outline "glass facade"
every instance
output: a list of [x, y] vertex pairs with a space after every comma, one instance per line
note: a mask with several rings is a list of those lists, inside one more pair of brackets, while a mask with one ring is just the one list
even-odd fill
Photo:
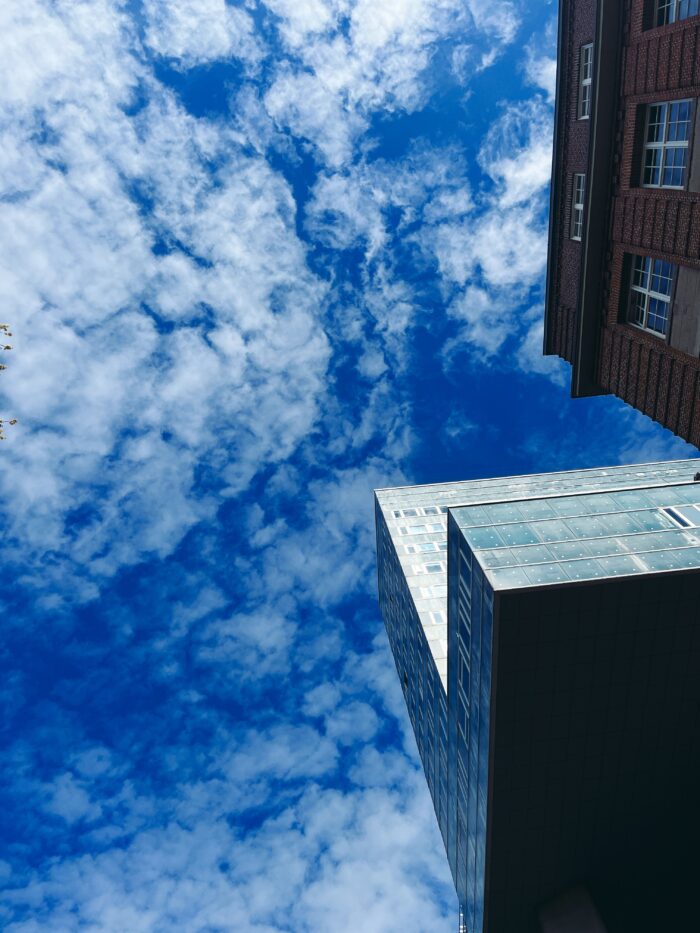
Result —
[[483, 567], [492, 587], [507, 589], [644, 574], [661, 571], [700, 568], [700, 530], [695, 523], [695, 516], [700, 516], [700, 484], [692, 483], [685, 485], [558, 497], [504, 504], [500, 503], [474, 508], [459, 508], [454, 511], [455, 520]]
[[[528, 592], [537, 592], [700, 569], [700, 484], [692, 480], [700, 470], [700, 459], [381, 490], [375, 492], [380, 606], [464, 916], [469, 933], [505, 929], [493, 920], [501, 907], [490, 907], [487, 892], [501, 876], [491, 838], [493, 803], [495, 658], [498, 650], [499, 615], [504, 599], [526, 599]], [[505, 657], [510, 646], [504, 641], [500, 647]], [[501, 696], [509, 692], [501, 682]], [[516, 780], [507, 766], [508, 780]]]

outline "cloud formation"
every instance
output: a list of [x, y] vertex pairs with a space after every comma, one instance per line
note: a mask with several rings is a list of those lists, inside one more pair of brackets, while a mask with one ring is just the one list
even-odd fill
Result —
[[[0, 700], [5, 715], [0, 924], [7, 931], [375, 931], [453, 929], [456, 901], [374, 595], [372, 487], [498, 470], [506, 448], [521, 470], [552, 457], [582, 457], [576, 415], [562, 402], [560, 365], [539, 355], [549, 124], [547, 50], [523, 40], [515, 72], [541, 89], [498, 82], [498, 99], [478, 82], [520, 34], [523, 11], [514, 4], [410, 0], [290, 0], [109, 3], [104, 0], [15, 0], [0, 8], [3, 148], [0, 152], [0, 300], [15, 332], [12, 364], [1, 380], [2, 406], [21, 420], [3, 448], [0, 495], [4, 524]], [[478, 393], [500, 368], [533, 409], [533, 421], [520, 432]], [[613, 454], [666, 450], [654, 429], [632, 424]]]

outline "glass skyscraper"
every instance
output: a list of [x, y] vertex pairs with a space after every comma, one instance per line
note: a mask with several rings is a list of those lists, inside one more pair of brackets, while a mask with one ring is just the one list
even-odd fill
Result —
[[589, 892], [606, 930], [675, 930], [685, 916], [684, 879], [695, 864], [700, 805], [700, 459], [381, 490], [375, 492], [379, 601], [468, 933], [516, 933], [546, 929], [546, 904], [579, 885]]

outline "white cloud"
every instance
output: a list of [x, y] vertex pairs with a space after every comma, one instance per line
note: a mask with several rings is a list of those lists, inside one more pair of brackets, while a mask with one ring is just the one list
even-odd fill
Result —
[[349, 108], [346, 101], [323, 82], [309, 74], [286, 71], [280, 75], [265, 96], [265, 104], [270, 115], [281, 125], [287, 127], [297, 136], [306, 138], [315, 143], [329, 165], [339, 167], [352, 161], [354, 145], [359, 135], [365, 131], [368, 125], [366, 119]]
[[148, 25], [145, 40], [155, 53], [175, 60], [176, 67], [187, 68], [199, 63], [232, 58], [240, 59], [249, 64], [257, 64], [262, 53], [255, 36], [252, 18], [245, 10], [220, 0], [146, 0], [145, 9]]
[[[13, 197], [2, 204], [3, 306], [15, 332], [13, 364], [4, 383], [8, 408], [21, 422], [5, 449], [4, 498], [9, 505], [13, 557], [29, 575], [53, 551], [55, 574], [75, 573], [78, 597], [93, 597], [90, 575], [104, 576], [149, 554], [167, 555], [193, 524], [214, 513], [216, 499], [190, 496], [201, 468], [215, 469], [225, 496], [240, 492], [264, 463], [285, 460], [315, 422], [329, 351], [319, 318], [324, 289], [307, 270], [305, 252], [295, 233], [294, 201], [287, 185], [260, 157], [242, 155], [226, 125], [191, 119], [133, 56], [128, 21], [100, 4], [65, 4], [49, 9], [36, 2], [4, 9], [5, 64], [5, 119], [11, 123], [7, 151], [13, 153], [8, 181]], [[149, 103], [132, 118], [123, 111], [139, 81]], [[147, 218], [134, 197], [135, 188], [152, 202], [152, 216]], [[157, 237], [168, 246], [165, 256], [151, 252]], [[12, 68], [19, 47], [24, 67]], [[40, 576], [49, 587], [52, 570]]]
[[[32, 933], [39, 930], [67, 932], [88, 926], [93, 931], [153, 931], [170, 928], [276, 932], [283, 927], [304, 933], [321, 929], [389, 931], [411, 929], [438, 931], [451, 929], [454, 919], [450, 880], [444, 855], [435, 845], [437, 832], [433, 811], [422, 790], [423, 778], [405, 763], [387, 774], [400, 782], [401, 792], [383, 785], [346, 794], [309, 786], [298, 801], [241, 838], [225, 819], [218, 799], [205, 788], [200, 810], [188, 825], [174, 821], [163, 828], [145, 829], [127, 845], [98, 854], [63, 860], [26, 886], [9, 891], [5, 903], [30, 906], [27, 918], [4, 926], [10, 933]], [[436, 884], [448, 905], [441, 910], [434, 895]]]
[[465, 323], [465, 339], [489, 357], [498, 352], [513, 330], [512, 308], [508, 305], [496, 300], [492, 294], [475, 286], [469, 286], [452, 304], [448, 310], [451, 315]]
[[[426, 69], [443, 42], [454, 43], [457, 36], [487, 43], [490, 48], [474, 71], [492, 62], [500, 48], [513, 40], [518, 18], [511, 3], [501, 2], [496, 7], [475, 2], [468, 8], [458, 0], [388, 0], [379, 7], [370, 0], [303, 0], [266, 0], [266, 5], [277, 14], [281, 36], [301, 67], [283, 64], [265, 100], [269, 112], [277, 122], [312, 142], [328, 165], [338, 168], [352, 156], [351, 146], [366, 127], [366, 119], [372, 111], [415, 110], [425, 99], [430, 86], [425, 78]], [[459, 80], [466, 80], [465, 67]]]
[[71, 774], [65, 773], [57, 777], [48, 790], [50, 797], [44, 808], [47, 812], [60, 817], [69, 823], [81, 820], [95, 820], [101, 816], [102, 809], [99, 804], [91, 801], [88, 793], [75, 779]]
[[547, 376], [558, 386], [565, 387], [570, 377], [567, 367], [563, 360], [552, 356], [544, 356], [543, 352], [544, 336], [544, 311], [542, 305], [536, 305], [525, 314], [524, 319], [528, 326], [526, 335], [517, 352], [517, 360], [520, 367], [524, 372], [538, 373]]
[[557, 20], [554, 18], [548, 21], [544, 29], [534, 34], [526, 47], [525, 75], [530, 84], [545, 91], [549, 103], [553, 106], [555, 99], [557, 61], [556, 63], [557, 45]]
[[508, 105], [499, 119], [490, 129], [481, 146], [478, 159], [483, 171], [497, 183], [499, 207], [505, 209], [530, 199], [549, 184], [551, 170], [552, 148], [552, 109], [536, 99], [528, 101]]

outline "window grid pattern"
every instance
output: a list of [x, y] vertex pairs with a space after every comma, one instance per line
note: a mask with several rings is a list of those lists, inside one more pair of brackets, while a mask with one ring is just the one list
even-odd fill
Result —
[[[637, 464], [633, 469], [622, 467], [571, 471], [508, 478], [506, 483], [500, 478], [377, 490], [377, 504], [403, 580], [402, 588], [411, 612], [416, 612], [443, 690], [447, 689], [447, 574], [443, 571], [428, 575], [424, 573], [415, 574], [413, 568], [417, 561], [443, 560], [447, 543], [447, 508], [473, 503], [481, 503], [496, 499], [523, 499], [533, 496], [560, 496], [572, 491], [603, 490], [607, 487], [661, 485], [680, 481], [689, 473], [700, 471], [700, 460]], [[404, 510], [415, 511], [416, 515], [404, 515]]]
[[456, 800], [452, 816], [455, 826], [454, 865], [453, 870], [460, 904], [464, 910], [467, 929], [476, 933], [484, 928], [484, 912], [489, 752], [493, 617], [493, 591], [472, 551], [462, 537], [454, 555], [457, 559], [452, 571], [449, 608], [451, 646], [455, 647], [456, 663], [451, 662], [448, 696], [450, 715], [456, 718], [455, 740], [456, 780], [454, 784]]
[[593, 43], [581, 46], [579, 64], [579, 86], [578, 119], [586, 119], [590, 118], [593, 72]]
[[[697, 508], [698, 486], [692, 482], [685, 485], [546, 500], [502, 504], [476, 509], [472, 507], [455, 510], [454, 515], [464, 535], [492, 583], [496, 588], [509, 588], [597, 579], [700, 567], [700, 533], [693, 527], [696, 517], [700, 520], [700, 512]], [[527, 515], [531, 505], [546, 505], [550, 514]], [[686, 526], [669, 514], [669, 509], [684, 517]]]
[[656, 11], [655, 26], [661, 26], [685, 19], [698, 14], [699, 10], [699, 4], [698, 0], [659, 0], [656, 7]]
[[670, 315], [670, 305], [676, 266], [666, 261], [649, 257], [637, 256], [634, 263], [629, 306], [628, 321], [636, 326], [664, 337], [667, 335]]
[[[418, 614], [408, 583], [393, 545], [391, 531], [379, 508], [377, 514], [377, 542], [379, 577], [379, 602], [393, 656], [402, 685], [407, 708], [443, 838], [447, 845], [447, 711], [445, 689], [435, 662], [422, 617]], [[438, 609], [436, 621], [444, 623], [444, 611]], [[447, 599], [443, 597], [440, 604], [444, 605]]]
[[684, 188], [686, 181], [691, 121], [691, 100], [680, 100], [649, 105], [647, 109], [647, 115], [644, 150], [643, 185], [647, 187]]
[[[691, 536], [700, 533], [680, 526], [661, 509], [684, 511], [690, 505], [688, 488], [694, 489], [696, 506], [699, 487], [687, 482], [700, 468], [700, 459], [638, 465], [380, 490], [376, 492], [377, 544], [380, 604], [410, 718], [460, 898], [476, 933], [483, 921], [483, 901], [486, 830], [491, 649], [494, 588], [529, 586], [553, 563], [579, 565], [572, 579], [586, 579], [597, 561], [599, 576], [644, 571], [605, 564], [605, 557], [629, 557], [662, 562], [670, 555], [693, 550]], [[448, 590], [444, 562], [448, 506], [459, 523], [461, 512], [470, 512], [470, 530], [450, 537], [450, 563], [451, 585], [449, 597], [450, 684], [448, 716], [447, 614]], [[580, 537], [591, 530], [578, 523], [590, 517], [607, 521], [616, 508], [631, 514], [632, 528], [617, 528], [611, 554], [609, 537]], [[515, 527], [534, 524], [537, 518], [538, 541], [526, 546], [517, 545]], [[467, 534], [488, 532], [494, 527], [500, 539], [472, 546]], [[656, 529], [642, 531], [639, 514], [656, 512]], [[498, 579], [500, 572], [533, 574], [521, 580]], [[402, 536], [398, 527], [423, 525], [421, 533]], [[440, 573], [426, 571], [422, 564], [441, 562]], [[644, 550], [633, 543], [635, 537], [644, 537]], [[440, 531], [426, 530], [437, 519]], [[421, 573], [413, 573], [418, 559]], [[454, 551], [462, 552], [458, 565]], [[561, 528], [571, 525], [561, 538]]]
[[585, 174], [577, 174], [573, 175], [572, 206], [571, 239], [578, 241], [582, 240], [584, 209], [585, 187]]

